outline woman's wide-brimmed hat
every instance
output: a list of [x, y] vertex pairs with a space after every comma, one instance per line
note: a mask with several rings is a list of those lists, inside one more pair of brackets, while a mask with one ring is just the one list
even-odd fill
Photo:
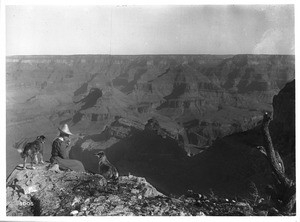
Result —
[[64, 124], [62, 128], [58, 128], [60, 132], [64, 133], [68, 135], [73, 135], [70, 131], [68, 125], [66, 124]]

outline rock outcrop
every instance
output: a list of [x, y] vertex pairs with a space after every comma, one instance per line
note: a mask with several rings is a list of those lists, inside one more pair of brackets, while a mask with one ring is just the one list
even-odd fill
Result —
[[179, 197], [171, 196], [167, 196], [159, 192], [143, 178], [131, 175], [119, 177], [118, 181], [107, 181], [100, 175], [70, 171], [60, 171], [55, 165], [50, 167], [46, 164], [38, 166], [35, 170], [21, 170], [17, 167], [12, 173], [8, 179], [7, 183], [6, 212], [7, 216], [140, 216], [206, 216], [210, 215], [215, 216], [219, 215], [236, 216], [267, 215], [279, 215], [274, 210], [264, 208], [263, 199], [260, 199], [259, 205], [251, 205], [240, 200], [236, 200], [218, 197], [212, 192], [208, 196], [196, 193], [190, 190], [186, 194]]
[[166, 197], [159, 192], [143, 178], [132, 176], [133, 175], [120, 177], [117, 182], [108, 181], [100, 175], [95, 175], [87, 173], [80, 173], [73, 171], [61, 171], [56, 167], [49, 168], [48, 164], [38, 166], [35, 170], [20, 170], [18, 166], [10, 176], [7, 181], [7, 216], [68, 216], [72, 214], [81, 215], [150, 215], [151, 206], [143, 211], [136, 210], [137, 205], [141, 206], [143, 202], [150, 201], [157, 197], [164, 198]]

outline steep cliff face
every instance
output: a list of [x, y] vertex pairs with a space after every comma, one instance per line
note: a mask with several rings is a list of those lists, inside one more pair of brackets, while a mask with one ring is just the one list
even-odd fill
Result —
[[296, 149], [295, 148], [295, 109], [295, 79], [291, 82], [287, 83], [283, 89], [277, 94], [279, 95], [274, 96], [273, 103], [274, 111], [273, 116], [273, 120], [271, 123], [271, 134], [275, 147], [284, 158], [284, 160], [287, 164], [286, 171], [288, 175], [291, 179], [295, 180], [295, 157], [296, 159], [295, 153]]
[[[36, 132], [54, 135], [58, 125], [67, 123], [76, 131], [95, 132], [110, 122], [117, 115], [136, 118], [143, 123], [153, 116], [165, 123], [165, 128], [179, 130], [185, 144], [191, 144], [201, 148], [209, 146], [217, 139], [233, 133], [243, 131], [255, 126], [262, 110], [272, 110], [271, 102], [273, 97], [283, 86], [287, 81], [294, 78], [294, 56], [272, 55], [145, 55], [139, 56], [95, 55], [78, 55], [74, 56], [13, 56], [7, 58], [6, 82], [7, 88], [7, 129], [9, 133], [8, 144], [10, 150], [12, 139], [27, 136], [35, 136]], [[188, 152], [192, 154], [199, 153], [198, 149], [191, 148]]]
[[292, 140], [288, 142], [288, 146], [283, 149], [282, 152], [290, 153], [294, 153], [295, 151], [294, 146], [295, 148], [295, 79], [294, 81], [287, 83], [285, 87], [280, 91], [278, 95], [274, 96], [273, 103], [274, 110], [273, 117], [273, 122], [274, 126], [272, 128], [275, 134], [280, 135], [283, 137], [291, 138]]

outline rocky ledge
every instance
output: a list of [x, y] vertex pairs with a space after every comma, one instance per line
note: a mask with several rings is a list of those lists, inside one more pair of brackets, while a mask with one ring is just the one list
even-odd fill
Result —
[[30, 169], [22, 170], [21, 165], [17, 166], [7, 180], [7, 201], [6, 210], [7, 216], [101, 216], [136, 216], [140, 215], [145, 216], [153, 215], [158, 216], [194, 216], [217, 215], [276, 215], [276, 211], [269, 210], [265, 210], [261, 207], [253, 206], [246, 202], [241, 202], [223, 198], [219, 198], [213, 195], [207, 196], [195, 193], [191, 191], [180, 197], [167, 196], [159, 192], [143, 178], [131, 175], [119, 177], [118, 181], [108, 181], [100, 175], [87, 173], [82, 173], [71, 171], [60, 171], [57, 165], [51, 166], [48, 163], [36, 166], [34, 170]]

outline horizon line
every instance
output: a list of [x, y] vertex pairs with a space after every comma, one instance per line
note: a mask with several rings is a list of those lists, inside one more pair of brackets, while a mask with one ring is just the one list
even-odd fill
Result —
[[246, 53], [228, 54], [214, 54], [206, 53], [200, 54], [202, 53], [196, 54], [197, 53], [189, 54], [100, 54], [84, 54], [78, 53], [80, 54], [30, 54], [10, 55], [6, 55], [6, 57], [26, 56], [97, 56], [101, 55], [110, 56], [188, 56], [207, 55], [226, 56], [245, 55], [274, 55], [291, 56], [295, 56], [295, 54], [278, 54], [260, 53], [261, 54], [253, 53]]

